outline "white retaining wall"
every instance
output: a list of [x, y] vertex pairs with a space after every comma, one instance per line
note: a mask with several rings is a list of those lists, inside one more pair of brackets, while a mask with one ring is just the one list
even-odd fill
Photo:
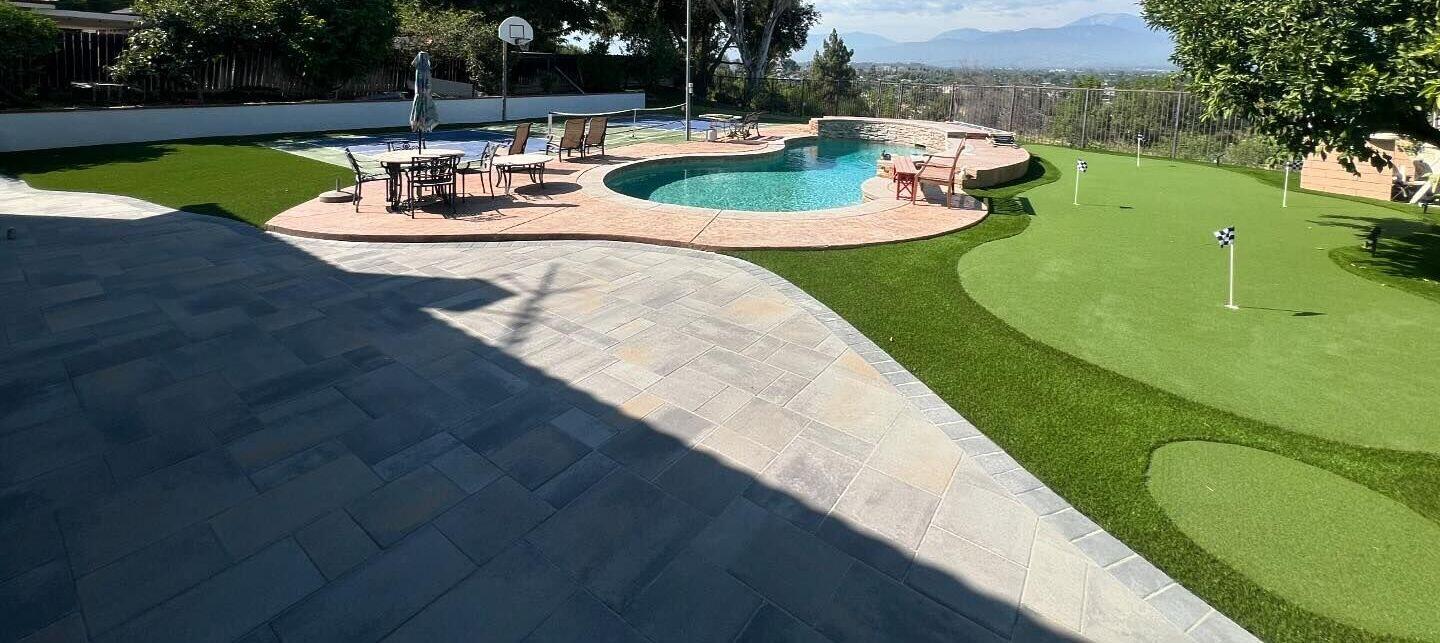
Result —
[[[409, 101], [359, 101], [219, 106], [114, 108], [0, 113], [0, 152], [121, 143], [195, 138], [362, 129], [408, 126]], [[600, 94], [510, 97], [507, 112], [509, 119], [545, 117], [550, 111], [595, 112], [644, 107], [645, 94], [629, 92]], [[442, 124], [479, 123], [500, 121], [501, 99], [494, 97], [467, 99], [442, 99], [437, 102]]]

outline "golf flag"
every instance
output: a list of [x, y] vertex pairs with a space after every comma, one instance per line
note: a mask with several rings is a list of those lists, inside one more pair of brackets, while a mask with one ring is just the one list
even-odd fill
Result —
[[1239, 308], [1234, 302], [1234, 277], [1235, 255], [1235, 226], [1229, 226], [1213, 233], [1216, 240], [1221, 248], [1229, 247], [1228, 293], [1226, 308], [1234, 310]]
[[1083, 173], [1087, 171], [1088, 167], [1087, 162], [1083, 159], [1078, 159], [1076, 166], [1077, 172]]
[[1146, 135], [1143, 133], [1137, 133], [1136, 138], [1136, 164], [1138, 168], [1140, 165], [1140, 161], [1141, 147], [1142, 143], [1146, 141]]
[[1077, 159], [1076, 166], [1075, 185], [1073, 205], [1079, 205], [1078, 200], [1078, 196], [1080, 181], [1080, 175], [1086, 172], [1088, 168], [1087, 162], [1083, 158]]
[[1282, 189], [1282, 207], [1288, 207], [1288, 186], [1291, 171], [1298, 172], [1303, 169], [1303, 160], [1290, 160], [1283, 164], [1285, 173]]
[[1235, 237], [1235, 228], [1231, 226], [1215, 232], [1214, 235], [1218, 242], [1221, 248], [1231, 245], [1234, 241]]

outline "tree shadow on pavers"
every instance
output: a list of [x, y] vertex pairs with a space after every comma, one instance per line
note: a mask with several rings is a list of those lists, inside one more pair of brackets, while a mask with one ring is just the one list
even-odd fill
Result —
[[[622, 301], [586, 302], [583, 290], [609, 278], [638, 248], [620, 245], [602, 262], [578, 244], [389, 245], [287, 240], [221, 221], [177, 214], [132, 221], [6, 216], [3, 225], [22, 228], [24, 242], [4, 247], [16, 269], [0, 269], [7, 307], [0, 359], [0, 535], [0, 641], [76, 629], [96, 640], [343, 640], [532, 639], [539, 640], [850, 640], [957, 641], [1068, 638], [1017, 606], [1024, 569], [928, 523], [940, 499], [890, 478], [819, 442], [798, 437], [776, 455], [763, 476], [693, 445], [720, 433], [714, 424], [602, 372], [621, 355], [641, 359], [681, 351], [700, 340], [658, 323], [622, 341], [546, 310], [548, 302], [579, 317]], [[921, 548], [960, 574], [916, 560], [915, 543], [899, 545], [831, 511], [838, 499], [882, 512], [911, 503], [919, 509], [891, 513], [926, 539]], [[771, 420], [758, 420], [736, 428], [765, 435]]]

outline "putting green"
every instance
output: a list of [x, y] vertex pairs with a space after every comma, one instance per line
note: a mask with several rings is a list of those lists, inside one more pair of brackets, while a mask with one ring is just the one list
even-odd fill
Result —
[[[975, 300], [1025, 334], [1100, 366], [1211, 406], [1292, 429], [1362, 445], [1440, 453], [1440, 379], [1440, 304], [1348, 274], [1327, 257], [1331, 248], [1358, 244], [1358, 236], [1378, 222], [1390, 224], [1406, 215], [1377, 205], [1294, 192], [1283, 210], [1278, 189], [1247, 175], [1201, 165], [1146, 159], [1138, 169], [1131, 157], [1042, 146], [1032, 147], [1064, 172], [1060, 180], [1025, 193], [1035, 214], [1025, 234], [982, 245], [959, 261], [962, 284]], [[1226, 310], [1226, 251], [1218, 248], [1211, 232], [1229, 225], [1237, 226], [1237, 310]], [[1089, 161], [1089, 172], [1082, 177], [1080, 206], [1071, 205], [1076, 157]]]
[[1192, 441], [1168, 444], [1154, 452], [1148, 474], [1148, 489], [1180, 529], [1203, 547], [1266, 588], [1310, 610], [1376, 633], [1426, 640], [1440, 640], [1440, 613], [1435, 602], [1440, 594], [1440, 526], [1394, 501], [1332, 473], [1265, 451], [1228, 444]]

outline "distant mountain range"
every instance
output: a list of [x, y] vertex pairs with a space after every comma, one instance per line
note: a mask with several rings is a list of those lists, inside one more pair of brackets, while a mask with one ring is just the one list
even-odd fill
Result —
[[[944, 32], [927, 41], [900, 42], [873, 33], [853, 32], [840, 34], [846, 45], [855, 51], [854, 62], [877, 63], [916, 63], [945, 67], [1036, 69], [1166, 69], [1173, 67], [1168, 59], [1174, 44], [1168, 33], [1152, 30], [1137, 14], [1105, 13], [1083, 18], [1061, 27], [998, 31], [963, 28]], [[798, 61], [809, 62], [827, 34], [811, 34], [807, 47], [794, 55]]]

